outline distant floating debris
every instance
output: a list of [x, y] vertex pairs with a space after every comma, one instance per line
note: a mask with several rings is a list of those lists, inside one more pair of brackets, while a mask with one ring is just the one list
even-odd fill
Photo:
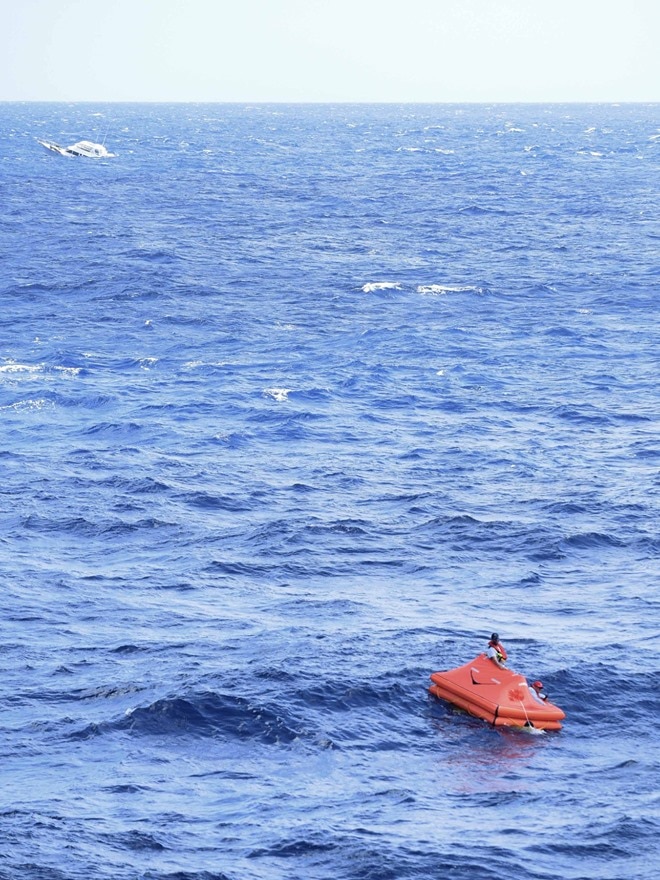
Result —
[[38, 140], [40, 144], [50, 151], [65, 156], [82, 156], [90, 158], [114, 158], [116, 154], [110, 153], [104, 145], [85, 140], [77, 142], [70, 146], [64, 147], [52, 141]]

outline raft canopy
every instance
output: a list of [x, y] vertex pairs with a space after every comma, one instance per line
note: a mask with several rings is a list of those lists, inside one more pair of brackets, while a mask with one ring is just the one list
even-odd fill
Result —
[[487, 721], [495, 726], [532, 727], [544, 730], [561, 730], [560, 721], [565, 717], [565, 713], [548, 700], [543, 701], [536, 695], [524, 676], [505, 667], [500, 667], [483, 653], [473, 660], [457, 668], [444, 672], [436, 672], [430, 675], [432, 683], [429, 689], [430, 693], [452, 704], [474, 716]]

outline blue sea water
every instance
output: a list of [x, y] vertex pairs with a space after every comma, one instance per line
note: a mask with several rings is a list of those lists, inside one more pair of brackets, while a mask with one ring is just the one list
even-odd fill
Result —
[[[1, 104], [0, 109], [0, 476], [1, 518], [0, 877], [4, 880], [365, 880], [521, 878], [528, 880], [647, 880], [659, 871], [658, 640], [660, 559], [660, 228], [658, 207], [660, 109], [657, 105], [379, 106]], [[427, 695], [428, 675], [474, 657], [496, 628], [516, 670], [542, 681], [567, 718], [562, 732], [537, 736], [494, 729]], [[48, 154], [35, 140], [104, 140], [116, 157], [105, 162]]]

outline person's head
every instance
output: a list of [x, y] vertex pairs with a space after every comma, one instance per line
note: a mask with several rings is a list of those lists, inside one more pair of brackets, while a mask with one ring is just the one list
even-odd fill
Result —
[[495, 632], [491, 634], [490, 641], [493, 644], [498, 644], [499, 642], [499, 637], [498, 633]]
[[533, 687], [536, 691], [540, 691], [543, 690], [543, 685], [541, 681], [537, 680], [533, 682]]

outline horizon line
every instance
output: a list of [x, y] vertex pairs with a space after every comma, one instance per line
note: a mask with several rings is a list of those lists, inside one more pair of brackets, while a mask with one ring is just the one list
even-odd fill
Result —
[[647, 100], [641, 99], [604, 99], [598, 100], [578, 99], [562, 100], [558, 99], [546, 100], [533, 99], [483, 100], [351, 100], [270, 100], [248, 99], [219, 100], [181, 99], [72, 99], [14, 98], [0, 98], [0, 104], [178, 104], [256, 105], [276, 105], [283, 106], [300, 105], [307, 106], [330, 105], [353, 105], [362, 106], [385, 105], [416, 105], [435, 106], [496, 105], [500, 106], [523, 105], [604, 105], [612, 106], [627, 105], [660, 105], [660, 99]]

